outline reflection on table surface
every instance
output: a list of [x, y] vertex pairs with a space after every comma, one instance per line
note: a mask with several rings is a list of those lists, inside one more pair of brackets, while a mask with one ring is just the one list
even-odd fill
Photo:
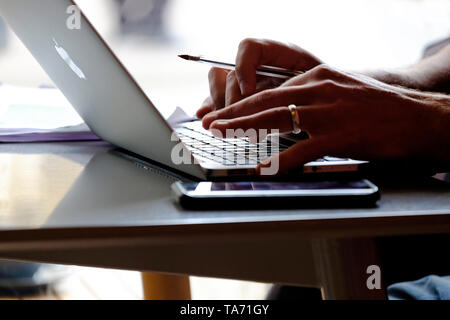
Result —
[[0, 228], [38, 227], [44, 223], [67, 193], [80, 174], [83, 170], [83, 166], [77, 163], [60, 156], [52, 154], [44, 154], [40, 155], [32, 154], [25, 155], [21, 154], [0, 154], [0, 172], [1, 176], [0, 183]]
[[[0, 154], [0, 170], [2, 177], [0, 184], [0, 228], [5, 229], [38, 228], [50, 226], [66, 226], [72, 224], [116, 224], [122, 221], [129, 224], [136, 220], [141, 215], [148, 215], [147, 204], [152, 203], [152, 211], [157, 211], [157, 203], [162, 202], [166, 203], [170, 194], [170, 185], [174, 182], [174, 178], [164, 175], [145, 166], [136, 166], [136, 163], [113, 153], [101, 149], [97, 154], [92, 155], [92, 159], [85, 165], [62, 155], [45, 153], [39, 154]], [[132, 215], [134, 219], [128, 219]]]

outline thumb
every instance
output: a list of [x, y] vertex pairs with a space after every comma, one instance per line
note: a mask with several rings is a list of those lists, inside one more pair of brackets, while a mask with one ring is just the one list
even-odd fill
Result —
[[298, 142], [287, 150], [262, 161], [256, 169], [258, 174], [263, 175], [268, 175], [282, 173], [302, 166], [306, 163], [316, 160], [321, 157], [325, 156], [329, 152], [330, 152], [328, 144], [321, 138], [310, 138]]

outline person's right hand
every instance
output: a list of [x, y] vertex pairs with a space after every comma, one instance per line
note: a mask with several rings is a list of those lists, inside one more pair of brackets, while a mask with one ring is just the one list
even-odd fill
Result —
[[239, 46], [236, 61], [236, 67], [234, 71], [230, 71], [218, 68], [212, 68], [209, 73], [210, 96], [205, 100], [196, 115], [200, 119], [207, 114], [212, 111], [223, 108], [253, 94], [263, 90], [276, 87], [283, 83], [279, 79], [256, 75], [256, 70], [259, 66], [264, 65], [285, 68], [291, 70], [296, 70], [307, 71], [323, 63], [319, 59], [300, 47], [290, 44], [286, 44], [270, 40], [248, 39], [244, 39]]

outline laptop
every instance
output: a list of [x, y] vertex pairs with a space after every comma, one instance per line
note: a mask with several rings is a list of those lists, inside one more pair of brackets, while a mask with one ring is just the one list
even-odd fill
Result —
[[[103, 139], [119, 147], [195, 178], [206, 179], [255, 175], [258, 162], [285, 150], [296, 139], [268, 139], [258, 143], [252, 143], [246, 138], [220, 139], [201, 127], [200, 121], [182, 123], [172, 128], [136, 82], [74, 2], [70, 0], [0, 0], [0, 16], [2, 16], [94, 133]], [[357, 171], [365, 161], [325, 157], [309, 163], [299, 170], [304, 173]], [[70, 24], [74, 14], [78, 14], [78, 25]]]

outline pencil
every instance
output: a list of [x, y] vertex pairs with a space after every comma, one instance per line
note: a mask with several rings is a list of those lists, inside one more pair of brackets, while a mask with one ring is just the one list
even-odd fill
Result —
[[[278, 78], [283, 79], [288, 79], [304, 73], [303, 71], [295, 71], [277, 67], [262, 65], [256, 70], [256, 74], [265, 76]], [[206, 59], [200, 56], [194, 56], [183, 54], [177, 56], [186, 60], [191, 61], [208, 64], [209, 65], [229, 70], [235, 70], [235, 64], [217, 61], [209, 59]]]

